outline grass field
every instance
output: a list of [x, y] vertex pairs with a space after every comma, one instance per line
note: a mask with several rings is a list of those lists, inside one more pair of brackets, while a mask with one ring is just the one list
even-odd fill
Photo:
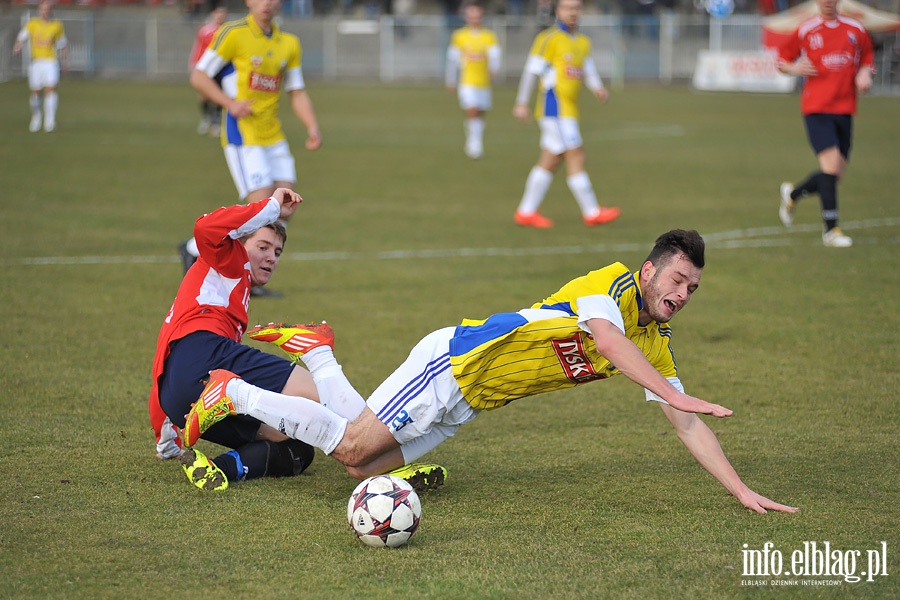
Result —
[[[585, 229], [562, 177], [557, 177], [544, 206], [558, 226], [546, 232], [516, 228], [511, 218], [537, 151], [537, 127], [520, 125], [510, 117], [514, 89], [498, 88], [488, 122], [485, 159], [474, 163], [463, 156], [462, 121], [453, 96], [436, 87], [311, 86], [326, 143], [316, 154], [302, 150], [303, 127], [287, 118], [305, 201], [291, 226], [286, 254], [272, 284], [285, 298], [254, 300], [250, 320], [328, 320], [337, 332], [337, 355], [364, 396], [389, 374], [421, 336], [438, 327], [528, 306], [584, 272], [620, 260], [637, 269], [657, 234], [674, 227], [697, 228], [709, 241], [703, 284], [688, 308], [673, 321], [681, 377], [690, 393], [735, 409], [734, 418], [710, 423], [739, 474], [759, 493], [803, 509], [797, 515], [750, 513], [697, 465], [641, 390], [623, 378], [522, 401], [482, 416], [429, 456], [450, 470], [447, 486], [424, 497], [422, 527], [407, 548], [373, 550], [356, 542], [345, 521], [346, 500], [356, 483], [324, 454], [300, 478], [240, 483], [224, 494], [201, 493], [188, 484], [178, 464], [156, 460], [145, 407], [156, 335], [182, 275], [174, 250], [199, 214], [236, 199], [217, 141], [195, 135], [196, 102], [187, 85], [65, 81], [56, 133], [29, 134], [25, 83], [0, 84], [0, 277], [0, 598], [262, 597], [267, 598], [617, 598], [900, 597], [898, 439], [900, 243], [900, 99], [864, 98], [857, 121], [853, 162], [841, 192], [841, 223], [857, 244], [847, 251], [822, 248], [816, 199], [800, 205], [796, 227], [785, 231], [777, 220], [778, 184], [803, 177], [815, 167], [804, 137], [796, 96], [702, 95], [683, 89], [628, 87], [602, 107], [585, 100], [583, 128], [591, 176], [603, 202], [623, 207], [623, 218], [603, 228]], [[826, 576], [745, 577], [742, 550], [760, 550], [771, 541], [790, 571], [792, 552], [827, 541], [841, 552], [861, 551], [856, 573], [866, 570], [867, 551], [886, 548], [887, 574], [854, 583]]]

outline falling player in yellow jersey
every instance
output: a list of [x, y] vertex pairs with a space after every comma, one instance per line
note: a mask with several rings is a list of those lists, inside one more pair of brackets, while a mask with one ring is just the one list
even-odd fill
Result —
[[60, 77], [60, 57], [64, 66], [68, 66], [67, 42], [62, 21], [51, 19], [51, 1], [43, 0], [38, 6], [39, 17], [30, 19], [19, 33], [13, 48], [14, 54], [19, 55], [25, 43], [29, 43], [30, 55], [29, 78], [31, 113], [30, 132], [39, 132], [43, 121], [44, 131], [50, 132], [55, 129], [58, 100], [57, 89]]
[[484, 8], [473, 1], [466, 4], [464, 9], [465, 27], [458, 29], [453, 33], [447, 53], [446, 84], [448, 89], [457, 91], [460, 105], [465, 114], [465, 129], [466, 135], [465, 154], [472, 159], [480, 159], [483, 154], [483, 137], [485, 126], [484, 114], [491, 108], [492, 102], [491, 82], [500, 68], [501, 52], [495, 33], [482, 27]]
[[[306, 91], [301, 65], [302, 47], [297, 37], [280, 29], [273, 21], [281, 6], [280, 0], [245, 0], [250, 13], [242, 19], [225, 23], [219, 28], [210, 45], [198, 61], [191, 75], [191, 85], [206, 98], [224, 108], [221, 138], [227, 163], [241, 199], [248, 203], [270, 197], [276, 188], [293, 188], [296, 182], [296, 165], [278, 116], [281, 91], [288, 91], [292, 110], [307, 129], [306, 149], [315, 150], [321, 146], [321, 135], [312, 102]], [[182, 258], [186, 268], [198, 254], [194, 240], [190, 240], [181, 246]], [[256, 286], [253, 295], [274, 295], [271, 291]], [[214, 79], [221, 73], [222, 87]]]
[[[248, 414], [318, 448], [342, 462], [353, 477], [367, 477], [411, 463], [457, 432], [460, 426], [473, 420], [481, 411], [499, 408], [514, 400], [622, 374], [645, 389], [645, 399], [657, 402], [690, 452], [742, 505], [761, 514], [769, 510], [793, 512], [797, 509], [773, 501], [751, 490], [732, 468], [715, 435], [696, 413], [728, 418], [733, 411], [684, 393], [670, 343], [672, 331], [668, 323], [689, 301], [699, 286], [706, 244], [696, 231], [673, 230], [660, 236], [640, 269], [634, 272], [617, 262], [571, 281], [544, 300], [517, 312], [496, 314], [484, 320], [470, 321], [430, 333], [412, 350], [406, 361], [364, 402], [356, 400], [356, 409], [340, 416], [317, 403], [261, 390], [229, 374], [212, 377], [209, 384], [224, 387], [217, 401], [195, 404], [189, 421], [214, 421], [215, 414]], [[319, 387], [346, 381], [330, 347], [321, 346], [305, 354], [297, 350], [296, 340], [308, 336], [308, 330], [271, 325], [247, 333], [252, 338], [275, 343], [296, 357], [302, 357]], [[359, 398], [350, 388], [343, 396]]]
[[527, 177], [525, 190], [515, 215], [515, 222], [521, 226], [541, 228], [552, 228], [553, 222], [538, 211], [560, 162], [564, 159], [567, 167], [567, 183], [579, 206], [585, 226], [593, 226], [611, 222], [619, 216], [620, 209], [601, 207], [598, 203], [591, 181], [585, 169], [585, 156], [579, 125], [578, 97], [583, 81], [596, 98], [605, 103], [609, 95], [599, 76], [592, 58], [590, 39], [577, 31], [582, 9], [582, 0], [559, 0], [556, 10], [557, 21], [554, 25], [538, 34], [533, 44], [522, 75], [513, 112], [515, 117], [524, 122], [529, 118], [528, 103], [536, 81], [541, 83], [534, 113], [541, 130], [539, 159]]

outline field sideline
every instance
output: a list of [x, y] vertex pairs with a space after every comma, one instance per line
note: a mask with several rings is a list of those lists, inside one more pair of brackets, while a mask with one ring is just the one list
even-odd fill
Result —
[[[631, 86], [615, 91], [606, 107], [582, 98], [589, 172], [602, 202], [622, 207], [622, 219], [595, 229], [584, 228], [560, 173], [543, 207], [558, 226], [545, 231], [516, 228], [511, 219], [537, 152], [537, 128], [512, 119], [513, 87], [496, 89], [481, 162], [464, 158], [461, 114], [454, 96], [438, 87], [308, 84], [323, 129], [324, 147], [314, 154], [304, 150], [302, 125], [284, 112], [305, 200], [291, 226], [281, 266], [271, 285], [285, 298], [253, 300], [250, 321], [327, 319], [337, 333], [336, 352], [351, 380], [367, 395], [432, 329], [529, 306], [574, 277], [618, 259], [637, 270], [657, 234], [674, 227], [697, 228], [709, 243], [700, 291], [672, 324], [680, 375], [690, 393], [735, 409], [733, 419], [709, 421], [736, 469], [754, 491], [802, 509], [799, 514], [750, 514], [703, 470], [677, 440], [663, 415], [625, 377], [535, 398], [481, 416], [429, 456], [451, 472], [446, 487], [423, 497], [422, 527], [406, 548], [373, 550], [356, 542], [345, 520], [346, 501], [356, 483], [322, 453], [300, 478], [239, 483], [225, 494], [204, 494], [190, 487], [177, 464], [156, 460], [145, 407], [156, 335], [181, 277], [175, 248], [200, 213], [237, 200], [217, 141], [196, 135], [197, 101], [187, 85], [65, 80], [60, 90], [59, 128], [52, 134], [28, 134], [27, 85], [18, 80], [0, 85], [0, 185], [5, 192], [0, 221], [0, 360], [0, 598], [126, 598], [165, 594], [189, 597], [677, 598], [836, 597], [899, 597], [898, 371], [900, 208], [897, 204], [900, 104], [896, 98], [862, 98], [849, 174], [840, 188], [842, 226], [856, 244], [848, 250], [823, 249], [816, 199], [800, 204], [795, 227], [786, 231], [777, 220], [778, 185], [813, 170], [795, 96], [699, 94], [686, 89]], [[793, 555], [827, 543], [839, 552], [841, 575], [791, 573]], [[746, 559], [769, 542], [784, 562], [780, 574], [747, 575]], [[886, 573], [852, 581], [849, 557], [857, 576], [883, 551]]]

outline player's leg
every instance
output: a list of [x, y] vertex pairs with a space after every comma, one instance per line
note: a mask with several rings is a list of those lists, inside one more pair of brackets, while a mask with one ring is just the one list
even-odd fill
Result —
[[816, 186], [820, 198], [822, 219], [824, 224], [823, 245], [831, 247], [848, 247], [852, 245], [852, 239], [844, 234], [838, 226], [838, 203], [837, 184], [846, 170], [846, 158], [849, 154], [852, 131], [852, 121], [849, 115], [808, 115], [806, 119], [810, 143], [816, 153], [819, 169]]
[[537, 163], [531, 170], [526, 180], [525, 190], [515, 213], [515, 222], [520, 225], [541, 228], [552, 228], [553, 222], [539, 213], [539, 209], [552, 182], [554, 174], [559, 165], [565, 149], [559, 125], [559, 118], [543, 117], [539, 123], [541, 132], [540, 143], [541, 150]]
[[618, 218], [620, 212], [618, 208], [612, 207], [601, 207], [597, 199], [592, 182], [585, 169], [586, 159], [579, 125], [577, 120], [572, 118], [560, 118], [560, 130], [565, 149], [564, 156], [567, 168], [567, 185], [575, 198], [580, 210], [585, 225], [592, 226], [608, 223]]
[[57, 88], [59, 81], [60, 70], [58, 61], [46, 61], [46, 69], [45, 78], [43, 82], [44, 88], [44, 100], [43, 104], [44, 112], [43, 119], [44, 129], [47, 133], [54, 131], [56, 126], [56, 117], [58, 105], [58, 99]]
[[40, 61], [33, 61], [29, 68], [29, 87], [30, 93], [29, 98], [31, 114], [31, 118], [29, 128], [29, 132], [36, 132], [40, 131], [42, 123], [42, 105], [41, 90], [43, 87], [41, 73], [41, 65]]

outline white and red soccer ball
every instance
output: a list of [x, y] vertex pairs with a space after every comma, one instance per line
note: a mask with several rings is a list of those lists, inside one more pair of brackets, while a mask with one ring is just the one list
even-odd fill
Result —
[[355, 489], [350, 497], [347, 510], [347, 518], [358, 538], [365, 544], [375, 547], [396, 547], [406, 544], [418, 528], [421, 515], [421, 501], [410, 484], [404, 480], [390, 475], [380, 475], [363, 480]]

